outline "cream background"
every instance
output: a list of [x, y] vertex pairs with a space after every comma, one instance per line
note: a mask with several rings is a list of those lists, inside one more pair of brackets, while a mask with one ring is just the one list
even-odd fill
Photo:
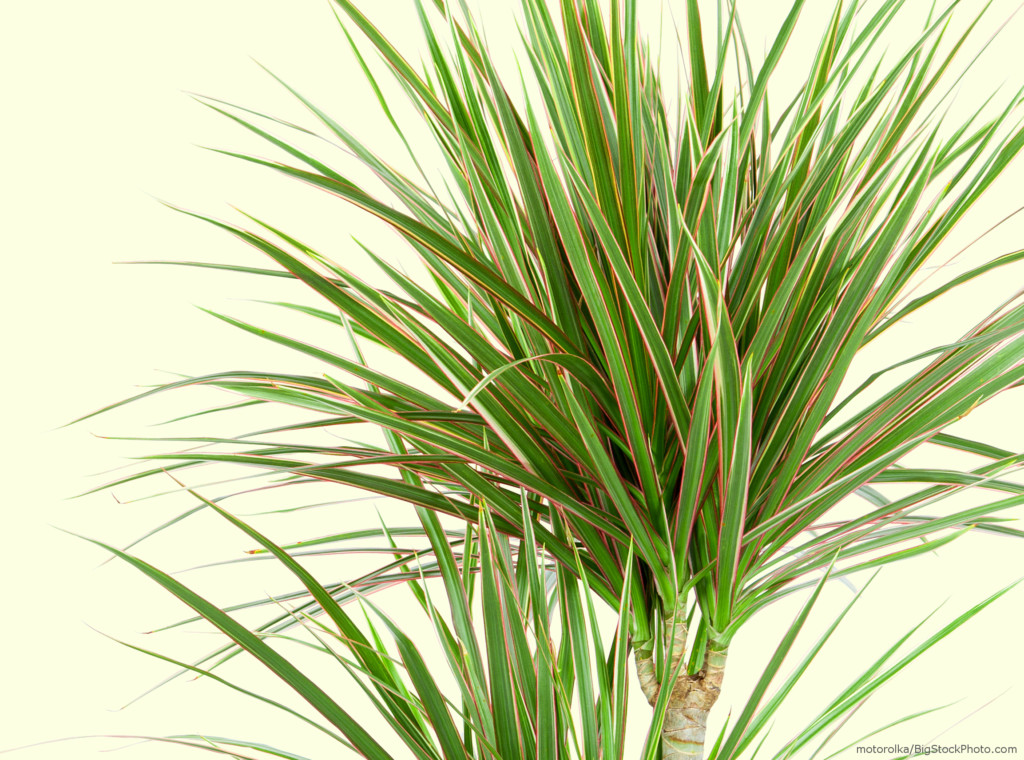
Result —
[[[3, 281], [4, 391], [2, 550], [0, 554], [0, 749], [69, 735], [103, 733], [211, 733], [265, 741], [314, 757], [340, 756], [303, 727], [210, 683], [178, 681], [121, 712], [113, 711], [166, 675], [169, 667], [112, 643], [89, 627], [184, 658], [211, 648], [210, 636], [197, 633], [142, 638], [138, 632], [181, 618], [183, 607], [132, 569], [107, 563], [103, 551], [58, 531], [54, 525], [123, 545], [184, 503], [118, 505], [108, 494], [65, 500], [101, 480], [86, 475], [116, 467], [140, 445], [100, 440], [93, 435], [160, 434], [145, 427], [188, 407], [188, 398], [166, 398], [68, 428], [54, 429], [86, 412], [169, 377], [160, 370], [197, 374], [232, 367], [297, 366], [288, 356], [202, 314], [192, 304], [263, 318], [262, 324], [290, 326], [288, 319], [231, 299], [276, 297], [283, 291], [258, 280], [178, 268], [114, 266], [116, 260], [188, 258], [262, 265], [257, 256], [207, 226], [164, 209], [153, 196], [215, 215], [229, 216], [228, 201], [336, 252], [352, 251], [346, 236], [354, 230], [384, 244], [390, 239], [342, 207], [263, 172], [194, 147], [194, 143], [234, 149], [262, 149], [237, 127], [188, 99], [182, 90], [202, 92], [312, 125], [301, 109], [248, 59], [253, 56], [311, 95], [360, 136], [378, 140], [380, 121], [326, 3], [255, 0], [183, 0], [172, 5], [102, 0], [89, 3], [5, 3], [0, 26], [4, 87], [2, 214], [6, 246]], [[1024, 745], [1024, 657], [1020, 645], [1024, 590], [1019, 587], [885, 688], [856, 717], [861, 733], [913, 709], [963, 700], [940, 716], [885, 734], [899, 742], [924, 741], [994, 698], [994, 703], [948, 731], [939, 741]], [[1024, 547], [1015, 541], [969, 536], [939, 552], [886, 572], [840, 632], [812, 678], [791, 697], [790, 728], [820, 705], [830, 684], [864, 666], [906, 628], [948, 597], [947, 605], [925, 629], [929, 631], [1024, 573]], [[166, 569], [181, 569], [213, 556], [237, 556], [249, 543], [207, 516], [138, 551]], [[993, 303], [1023, 281], [1018, 268], [972, 287], [965, 297], [906, 327], [879, 354], [897, 356]], [[1016, 18], [962, 86], [962, 107], [978, 102], [1004, 82], [1007, 96], [1024, 83], [1019, 66], [1024, 19]], [[1016, 450], [1024, 448], [1019, 390], [967, 420], [971, 433]], [[966, 243], [1022, 202], [1024, 163], [1019, 162], [976, 211], [957, 239]], [[740, 694], [757, 678], [767, 645], [750, 630], [734, 646], [726, 694]], [[811, 7], [783, 71], [798, 77], [811, 54], [827, 8]], [[43, 746], [12, 755], [32, 760], [96, 756], [123, 741], [93, 740]], [[411, 51], [418, 43], [408, 2], [388, 0], [388, 12], [371, 11]], [[774, 1], [743, 12], [751, 41], [771, 35], [784, 8]], [[1024, 225], [1014, 221], [971, 251], [980, 259], [1020, 247]], [[187, 750], [150, 745], [125, 749], [117, 758], [188, 757]], [[850, 596], [839, 586], [820, 604], [817, 627]], [[185, 575], [211, 595], [235, 600], [228, 583]], [[777, 631], [794, 606], [782, 605], [764, 616], [765, 631]], [[485, 27], [497, 50], [506, 45], [512, 26], [498, 22]], [[236, 669], [246, 685], [270, 685], [273, 679], [254, 669]], [[998, 0], [983, 27], [988, 31], [1015, 6]], [[918, 19], [928, 4], [911, 0], [907, 18]], [[268, 532], [287, 538], [287, 522], [270, 522]], [[644, 13], [655, 20], [660, 3], [647, 0]], [[902, 41], [917, 29], [909, 24], [894, 35]], [[639, 704], [632, 727], [642, 724], [645, 708]], [[781, 718], [777, 738], [789, 735]]]

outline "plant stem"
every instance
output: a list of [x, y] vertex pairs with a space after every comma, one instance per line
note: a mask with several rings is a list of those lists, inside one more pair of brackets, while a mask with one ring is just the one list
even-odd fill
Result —
[[694, 675], [680, 674], [673, 685], [662, 730], [662, 760], [702, 760], [706, 733], [707, 717], [718, 697], [723, 679], [726, 656], [726, 649], [714, 649], [709, 646], [703, 669]]
[[[662, 760], [702, 760], [708, 714], [718, 698], [723, 678], [727, 651], [727, 647], [716, 647], [713, 642], [709, 642], [703, 669], [695, 674], [687, 674], [684, 669], [677, 675], [670, 694], [662, 730]], [[655, 706], [661, 689], [654, 659], [654, 638], [636, 642], [635, 658], [641, 689], [650, 704]], [[680, 609], [667, 616], [663, 623], [663, 652], [672, 652], [668, 673], [675, 673], [685, 654], [687, 634], [685, 609]]]

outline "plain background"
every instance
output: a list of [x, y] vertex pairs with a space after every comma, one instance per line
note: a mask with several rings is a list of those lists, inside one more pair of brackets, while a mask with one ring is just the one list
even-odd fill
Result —
[[[354, 256], [353, 232], [385, 245], [394, 241], [341, 205], [195, 145], [261, 150], [242, 130], [182, 94], [199, 91], [313, 126], [310, 117], [249, 59], [253, 57], [294, 83], [360, 136], [386, 151], [394, 149], [326, 2], [186, 0], [173, 4], [56, 1], [5, 5], [0, 26], [4, 89], [2, 214], [5, 246], [3, 273], [3, 506], [0, 512], [0, 749], [71, 735], [209, 733], [264, 741], [315, 757], [339, 756], [309, 731], [211, 683], [179, 680], [124, 710], [117, 709], [170, 673], [168, 666], [121, 647], [95, 630], [184, 658], [213, 648], [212, 636], [198, 631], [145, 637], [141, 632], [182, 618], [185, 609], [131, 569], [106, 563], [104, 553], [54, 526], [124, 545], [176, 511], [183, 501], [118, 503], [107, 493], [67, 500], [104, 480], [89, 475], [120, 466], [142, 446], [97, 435], [159, 435], [150, 425], [189, 408], [189, 400], [167, 398], [59, 430], [67, 421], [178, 373], [199, 374], [224, 368], [296, 367], [292, 358], [201, 313], [194, 305], [264, 317], [263, 324], [291, 324], [240, 299], [279, 297], [281, 290], [265, 282], [183, 268], [116, 266], [113, 262], [146, 259], [194, 259], [263, 265], [257, 255], [201, 223], [165, 209], [156, 197], [216, 216], [231, 216], [228, 203], [253, 211], [340, 256]], [[1024, 657], [1020, 643], [1024, 590], [1019, 587], [897, 678], [863, 708], [844, 735], [851, 739], [908, 712], [960, 700], [938, 716], [882, 735], [902, 743], [925, 742], [948, 728], [940, 743], [1013, 744], [1024, 750]], [[928, 632], [1024, 573], [1024, 547], [1012, 540], [972, 536], [882, 575], [787, 707], [773, 736], [780, 742], [831, 694], [937, 604], [947, 603], [923, 630]], [[871, 359], [882, 362], [954, 333], [1024, 281], [1018, 268], [976, 284], [960, 298], [901, 328]], [[250, 548], [244, 538], [203, 517], [138, 550], [164, 568], [177, 570]], [[998, 89], [1007, 98], [1024, 83], [1018, 63], [1024, 20], [1016, 17], [962, 83], [951, 121]], [[738, 709], [795, 601], [772, 610], [734, 644], [726, 695]], [[1024, 417], [1019, 390], [966, 419], [961, 430], [1017, 451], [1024, 449]], [[1018, 161], [951, 241], [950, 254], [1016, 208], [1024, 194], [1024, 166]], [[780, 76], [802, 77], [829, 10], [823, 3], [806, 11]], [[410, 2], [392, 0], [370, 10], [413, 60], [422, 48]], [[93, 756], [127, 742], [102, 739], [42, 746], [12, 755], [30, 760]], [[774, 2], [741, 5], [749, 38], [770, 39], [785, 8]], [[965, 263], [1020, 248], [1024, 229], [1015, 219], [971, 249]], [[897, 47], [917, 31], [929, 4], [911, 0], [892, 41]], [[188, 756], [188, 750], [147, 745], [128, 748], [114, 756], [137, 759]], [[198, 574], [182, 576], [223, 602], [240, 598], [228, 580], [200, 580]], [[511, 23], [491, 23], [485, 30], [499, 55], [508, 57], [515, 34]], [[811, 626], [820, 628], [850, 597], [840, 585], [827, 594]], [[984, 40], [1016, 4], [996, 1], [975, 39]], [[254, 668], [227, 671], [254, 688], [278, 689], [271, 678]], [[288, 522], [267, 522], [271, 536], [289, 539]], [[643, 5], [648, 24], [656, 25], [660, 1]], [[963, 271], [963, 262], [937, 273], [940, 279]], [[644, 706], [638, 703], [634, 732], [644, 721]], [[967, 13], [982, 4], [965, 0]], [[484, 16], [500, 19], [500, 6]]]

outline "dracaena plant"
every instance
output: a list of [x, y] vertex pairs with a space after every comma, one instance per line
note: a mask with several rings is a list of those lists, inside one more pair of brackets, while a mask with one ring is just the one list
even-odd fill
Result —
[[[958, 78], [950, 73], [978, 19], [960, 17], [957, 1], [931, 12], [919, 35], [895, 55], [879, 56], [877, 43], [897, 21], [904, 2], [838, 3], [808, 58], [807, 75], [790, 101], [768, 107], [771, 84], [805, 2], [793, 2], [763, 60], [753, 61], [735, 4], [686, 2], [680, 52], [686, 77], [670, 92], [638, 24], [636, 0], [564, 0], [554, 9], [542, 0], [520, 0], [523, 80], [501, 73], [465, 1], [411, 1], [430, 51], [423, 68], [406, 58], [353, 2], [336, 0], [338, 22], [388, 121], [407, 140], [378, 73], [378, 64], [398, 83], [438, 146], [445, 166], [422, 168], [416, 145], [406, 141], [411, 174], [366, 146], [328, 112], [282, 81], [319, 123], [316, 132], [211, 98], [202, 102], [268, 142], [281, 160], [221, 151], [318, 188], [381, 219], [403, 239], [420, 267], [415, 275], [366, 246], [352, 248], [376, 264], [389, 284], [378, 288], [271, 220], [223, 221], [195, 214], [245, 242], [271, 262], [266, 267], [177, 262], [300, 281], [319, 301], [279, 305], [335, 326], [350, 348], [324, 347], [218, 314], [231, 325], [323, 362], [323, 375], [235, 370], [177, 381], [142, 395], [184, 386], [213, 386], [241, 397], [225, 409], [271, 405], [297, 409], [296, 421], [231, 439], [189, 438], [205, 447], [156, 456], [154, 468], [117, 482], [215, 464], [257, 468], [284, 483], [340, 483], [416, 506], [420, 526], [336, 534], [282, 547], [201, 495], [197, 507], [221, 512], [303, 581], [289, 608], [254, 633], [162, 571], [118, 550], [232, 639], [204, 663], [247, 650], [297, 689], [331, 725], [327, 730], [368, 759], [392, 756], [329, 696], [264, 641], [303, 624], [360, 683], [415, 758], [630, 757], [623, 745], [628, 651], [654, 713], [644, 757], [700, 758], [735, 634], [770, 603], [795, 592], [814, 590], [748, 701], [709, 752], [720, 759], [747, 753], [810, 660], [765, 698], [822, 583], [931, 551], [971, 529], [1016, 534], [999, 516], [1024, 500], [1024, 489], [1008, 478], [1023, 457], [946, 431], [953, 422], [1024, 379], [1024, 305], [1011, 298], [953, 340], [881, 369], [855, 389], [843, 385], [861, 351], [897, 323], [965, 282], [1024, 258], [1022, 251], [1002, 254], [944, 284], [921, 289], [922, 272], [943, 242], [1024, 145], [1016, 95], [992, 115], [944, 124], [944, 107]], [[461, 695], [442, 694], [410, 637], [382, 613], [367, 632], [342, 607], [398, 582], [410, 583], [432, 621]], [[429, 541], [415, 551], [391, 542], [391, 563], [348, 584], [322, 585], [295, 559], [318, 546], [402, 535]], [[778, 756], [788, 758], [833, 726], [899, 669], [986, 605], [987, 600], [894, 663], [892, 649], [835, 698]], [[311, 133], [339, 145], [374, 174], [382, 190], [371, 191], [304, 144]], [[942, 449], [970, 452], [984, 461], [974, 469], [904, 467], [905, 455]], [[602, 648], [594, 608], [606, 604], [619, 617], [611, 648]], [[935, 504], [975, 488], [974, 506], [934, 512]], [[435, 607], [424, 580], [440, 578], [448, 604]], [[337, 438], [368, 426], [383, 434], [370, 442]], [[366, 345], [393, 355], [384, 364], [363, 358]], [[472, 604], [479, 575], [484, 632]], [[890, 500], [877, 485], [896, 483], [905, 495]], [[854, 515], [838, 521], [833, 508], [854, 503]]]

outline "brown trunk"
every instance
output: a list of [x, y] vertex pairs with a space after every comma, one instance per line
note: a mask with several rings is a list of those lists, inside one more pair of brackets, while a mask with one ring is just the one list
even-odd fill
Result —
[[[709, 647], [706, 655], [704, 668], [696, 674], [681, 673], [672, 685], [662, 729], [662, 760], [702, 760], [708, 714], [718, 698], [724, 674], [726, 650]], [[660, 690], [654, 659], [654, 640], [636, 643], [635, 657], [641, 688], [652, 707], [657, 701]], [[671, 644], [672, 654], [669, 672], [674, 672], [685, 652], [687, 634], [684, 613], [680, 612], [666, 619], [664, 625], [664, 647], [667, 652]]]
[[702, 760], [704, 747], [708, 714], [718, 698], [724, 674], [726, 651], [708, 650], [704, 669], [693, 675], [682, 674], [675, 682], [669, 701], [662, 732], [662, 760]]

